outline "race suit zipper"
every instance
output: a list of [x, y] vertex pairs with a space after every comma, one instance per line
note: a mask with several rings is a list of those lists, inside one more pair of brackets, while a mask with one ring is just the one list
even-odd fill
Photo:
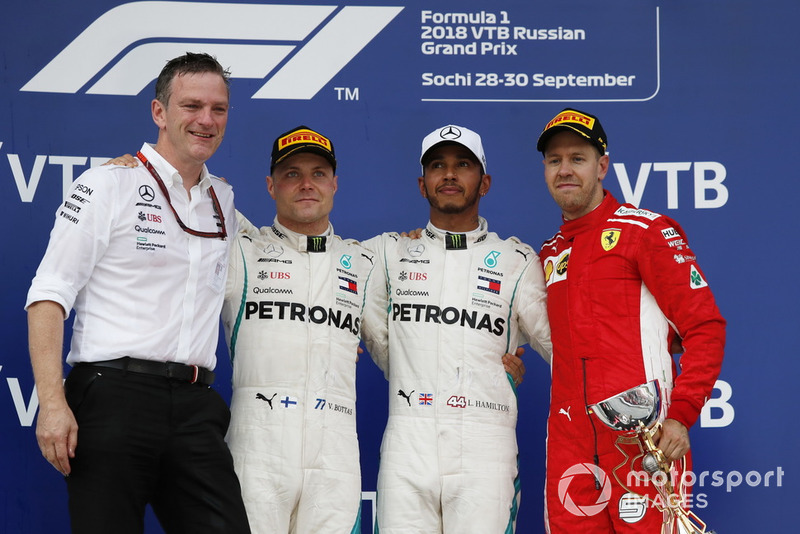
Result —
[[[593, 460], [599, 471], [598, 439], [595, 424], [589, 409], [587, 386], [587, 381], [586, 364], [587, 358], [581, 358], [582, 363], [583, 383], [583, 388], [585, 409], [592, 428], [594, 443], [594, 453]], [[596, 490], [601, 491], [601, 486], [600, 481], [595, 473], [595, 486]]]

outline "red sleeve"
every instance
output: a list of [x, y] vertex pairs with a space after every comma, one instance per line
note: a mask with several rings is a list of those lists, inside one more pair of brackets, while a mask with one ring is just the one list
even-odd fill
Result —
[[652, 223], [646, 232], [639, 262], [642, 280], [654, 296], [660, 308], [682, 339], [684, 352], [680, 359], [680, 370], [671, 395], [671, 403], [666, 416], [680, 422], [688, 428], [694, 424], [704, 404], [711, 394], [722, 364], [725, 340], [725, 321], [718, 309], [712, 293], [692, 251], [684, 232], [676, 222], [662, 215]]

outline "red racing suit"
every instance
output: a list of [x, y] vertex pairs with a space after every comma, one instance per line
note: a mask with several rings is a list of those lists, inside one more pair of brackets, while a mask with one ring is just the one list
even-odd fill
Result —
[[[626, 204], [622, 205], [606, 190], [603, 202], [592, 212], [575, 220], [565, 221], [557, 234], [543, 244], [540, 256], [545, 273], [553, 347], [551, 404], [548, 422], [546, 500], [546, 525], [549, 532], [660, 532], [662, 516], [655, 508], [637, 503], [617, 481], [612, 472], [625, 458], [614, 444], [619, 433], [602, 424], [586, 407], [651, 380], [658, 380], [664, 392], [667, 418], [675, 419], [689, 428], [696, 420], [706, 399], [710, 396], [723, 360], [725, 324], [681, 227], [671, 218]], [[681, 372], [678, 376], [669, 349], [673, 334], [680, 335], [685, 352], [680, 359]]]

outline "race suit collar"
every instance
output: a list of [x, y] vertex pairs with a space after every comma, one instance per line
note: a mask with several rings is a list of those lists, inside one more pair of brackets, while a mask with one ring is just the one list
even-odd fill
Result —
[[561, 233], [566, 239], [570, 239], [575, 236], [585, 231], [589, 231], [602, 221], [606, 220], [620, 205], [618, 201], [606, 190], [604, 190], [604, 197], [600, 204], [593, 210], [587, 214], [574, 220], [564, 220], [560, 228]]
[[272, 227], [272, 231], [289, 246], [298, 251], [303, 252], [325, 252], [327, 243], [334, 234], [332, 225], [329, 222], [328, 228], [324, 234], [317, 236], [310, 236], [292, 231], [279, 223], [276, 215]]
[[466, 233], [453, 233], [438, 228], [429, 221], [425, 229], [424, 234], [427, 239], [442, 244], [446, 250], [462, 250], [467, 249], [477, 243], [483, 241], [488, 233], [488, 223], [483, 217], [479, 217], [479, 224], [476, 229]]

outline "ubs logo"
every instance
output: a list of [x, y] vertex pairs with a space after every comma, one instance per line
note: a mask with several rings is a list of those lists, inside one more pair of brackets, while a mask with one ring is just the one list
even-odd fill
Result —
[[160, 215], [155, 214], [147, 213], [140, 211], [138, 215], [139, 220], [151, 222], [156, 223], [161, 223], [162, 219]]

